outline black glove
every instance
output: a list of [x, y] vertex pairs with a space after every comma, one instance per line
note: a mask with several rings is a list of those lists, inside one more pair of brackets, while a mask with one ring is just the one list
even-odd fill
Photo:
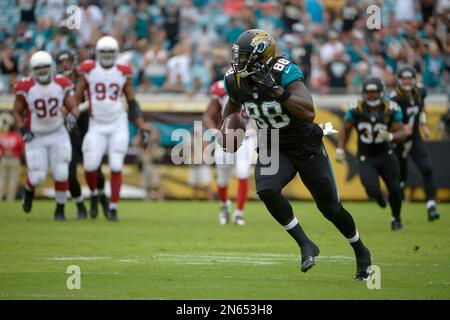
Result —
[[143, 148], [145, 149], [150, 143], [151, 134], [149, 130], [141, 130], [140, 133], [140, 135], [142, 143]]
[[255, 81], [259, 86], [273, 94], [279, 87], [270, 71], [267, 66], [268, 65], [264, 62], [256, 62], [251, 70], [255, 73], [252, 76], [253, 81]]
[[20, 134], [21, 134], [24, 141], [26, 143], [30, 142], [34, 138], [34, 134], [28, 129], [24, 127], [20, 129]]
[[64, 119], [65, 125], [69, 133], [70, 133], [74, 132], [77, 128], [77, 117], [72, 113], [68, 113], [65, 117]]

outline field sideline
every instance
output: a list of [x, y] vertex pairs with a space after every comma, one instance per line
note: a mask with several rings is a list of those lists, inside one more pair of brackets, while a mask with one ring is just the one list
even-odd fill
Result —
[[[294, 202], [293, 207], [306, 232], [320, 247], [321, 253], [316, 266], [305, 275], [299, 271], [299, 253], [295, 243], [267, 212], [260, 201], [247, 203], [247, 226], [219, 226], [218, 221], [218, 202], [200, 202], [178, 201], [155, 203], [124, 201], [120, 204], [119, 223], [107, 222], [101, 214], [96, 221], [74, 221], [75, 207], [71, 202], [67, 207], [68, 222], [58, 223], [53, 221], [54, 202], [46, 200], [34, 202], [33, 210], [28, 216], [22, 212], [19, 202], [0, 204], [0, 299], [450, 299], [450, 204], [439, 205], [442, 216], [439, 221], [428, 224], [423, 203], [408, 203], [404, 205], [403, 218], [406, 231], [398, 233], [390, 231], [389, 209], [382, 210], [372, 203], [347, 203], [346, 207], [353, 213], [364, 241], [372, 249], [373, 263], [381, 268], [381, 289], [369, 290], [364, 282], [354, 282], [355, 265], [352, 249], [328, 221], [319, 214], [312, 202]], [[75, 264], [81, 268], [81, 290], [66, 289], [66, 268]]]

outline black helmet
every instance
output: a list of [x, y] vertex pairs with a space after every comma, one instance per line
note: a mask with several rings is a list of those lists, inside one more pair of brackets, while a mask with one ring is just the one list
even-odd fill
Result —
[[260, 29], [251, 29], [242, 33], [238, 38], [232, 48], [232, 67], [236, 76], [244, 78], [252, 73], [251, 69], [254, 63], [258, 61], [264, 61], [269, 67], [276, 57], [276, 43], [273, 37], [265, 31]]
[[[382, 81], [380, 78], [373, 76], [369, 76], [363, 81], [362, 88], [363, 99], [366, 104], [370, 107], [377, 107], [381, 102], [381, 98], [385, 97], [384, 96], [384, 86]], [[378, 92], [379, 94], [379, 98], [375, 100], [368, 100], [366, 94], [370, 92]]]
[[[396, 75], [397, 77], [397, 82], [399, 86], [402, 90], [409, 91], [413, 90], [416, 84], [416, 71], [413, 66], [409, 65], [410, 64], [405, 64], [398, 68]], [[406, 79], [412, 79], [412, 80], [409, 84], [404, 83], [405, 78]]]
[[[68, 50], [62, 50], [56, 55], [55, 60], [57, 66], [57, 70], [58, 72], [67, 76], [70, 76], [75, 68], [74, 64], [75, 60], [74, 55]], [[68, 59], [71, 61], [72, 68], [69, 70], [60, 70], [60, 65], [63, 60], [65, 60]]]

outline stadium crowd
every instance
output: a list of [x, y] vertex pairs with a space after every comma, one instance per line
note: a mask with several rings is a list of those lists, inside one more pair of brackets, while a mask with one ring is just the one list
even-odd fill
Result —
[[[431, 91], [445, 92], [449, 82], [450, 56], [450, 39], [448, 32], [450, 25], [450, 0], [361, 0], [286, 0], [282, 1], [260, 0], [188, 0], [184, 1], [166, 0], [5, 0], [0, 2], [0, 40], [2, 44], [0, 55], [0, 92], [11, 92], [16, 79], [28, 73], [27, 61], [35, 50], [46, 50], [54, 55], [67, 48], [77, 55], [79, 63], [92, 55], [95, 43], [103, 34], [110, 34], [119, 40], [122, 52], [119, 58], [120, 62], [129, 62], [133, 67], [133, 85], [137, 91], [185, 93], [192, 94], [207, 93], [212, 82], [223, 77], [224, 72], [229, 66], [231, 45], [242, 31], [251, 28], [261, 28], [273, 34], [277, 40], [279, 52], [299, 65], [311, 90], [316, 93], [356, 92], [365, 76], [371, 74], [382, 77], [387, 85], [393, 85], [397, 66], [404, 62], [411, 64], [422, 74], [425, 86]], [[366, 10], [369, 4], [380, 4], [382, 29], [369, 30], [366, 25], [368, 14]], [[66, 27], [72, 18], [79, 19], [81, 28], [72, 31]], [[66, 8], [71, 5], [80, 6], [74, 17]]]

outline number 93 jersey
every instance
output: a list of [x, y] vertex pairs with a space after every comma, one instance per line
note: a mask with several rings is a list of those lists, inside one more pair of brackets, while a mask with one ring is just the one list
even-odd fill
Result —
[[25, 126], [34, 133], [41, 134], [46, 134], [57, 131], [63, 126], [64, 120], [61, 110], [63, 106], [64, 100], [67, 93], [73, 91], [73, 85], [69, 78], [61, 75], [55, 75], [50, 83], [44, 85], [37, 82], [32, 78], [24, 78], [18, 81], [15, 86], [15, 95], [25, 97], [26, 107], [26, 121]]
[[382, 130], [389, 131], [393, 123], [402, 121], [403, 117], [402, 112], [397, 103], [382, 98], [382, 106], [375, 111], [369, 108], [362, 100], [358, 100], [353, 103], [347, 111], [344, 118], [347, 121], [351, 122], [356, 129], [358, 134], [358, 155], [373, 156], [382, 153], [392, 148], [391, 143], [386, 141], [379, 135], [379, 131]]
[[86, 60], [80, 64], [77, 71], [79, 75], [84, 76], [88, 84], [87, 94], [87, 98], [89, 105], [89, 115], [95, 120], [101, 122], [111, 122], [118, 118], [122, 114], [126, 112], [123, 100], [123, 89], [127, 80], [132, 74], [132, 69], [129, 65], [116, 64], [109, 68], [104, 68], [94, 60]]
[[[242, 105], [248, 117], [254, 119], [259, 129], [279, 129], [279, 141], [280, 151], [289, 154], [293, 153], [297, 156], [308, 156], [317, 152], [320, 148], [323, 135], [322, 129], [314, 123], [295, 119], [283, 104], [274, 99], [268, 92], [261, 88], [252, 86], [248, 79], [252, 76], [245, 78], [236, 77], [232, 69], [225, 74], [225, 87], [227, 94], [234, 103]], [[270, 70], [277, 84], [285, 89], [290, 84], [295, 81], [304, 81], [303, 73], [297, 65], [284, 58], [277, 58]], [[267, 138], [270, 144], [270, 130], [268, 130]]]

